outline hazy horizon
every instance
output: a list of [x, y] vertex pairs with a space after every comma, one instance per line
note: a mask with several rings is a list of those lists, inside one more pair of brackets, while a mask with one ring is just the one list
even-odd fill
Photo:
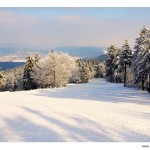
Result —
[[81, 8], [83, 7], [75, 8], [59, 8], [52, 7], [48, 8], [0, 8], [0, 30], [1, 34], [0, 39], [0, 44], [8, 43], [34, 45], [41, 47], [47, 47], [54, 48], [52, 47], [75, 46], [86, 46], [107, 47], [112, 44], [119, 46], [121, 46], [126, 38], [128, 39], [130, 45], [133, 46], [135, 39], [138, 35], [140, 30], [143, 26], [149, 27], [150, 22], [149, 17], [150, 12], [150, 8], [114, 8], [116, 7], [110, 8], [101, 7], [97, 8]]
[[[63, 50], [75, 56], [83, 56], [81, 57], [100, 55], [102, 50], [106, 50], [106, 48], [113, 44], [119, 47], [121, 47], [126, 39], [128, 39], [129, 44], [132, 49], [136, 38], [139, 36], [139, 33], [143, 26], [149, 27], [150, 23], [149, 16], [150, 12], [150, 8], [145, 7], [143, 8], [131, 7], [127, 8], [123, 7], [57, 7], [42, 7], [44, 8], [36, 7], [15, 7], [11, 8], [7, 7], [1, 8], [0, 9], [0, 34], [1, 32], [0, 41], [0, 61], [7, 60], [21, 61], [25, 58], [27, 54], [37, 51], [42, 54], [48, 53], [52, 48], [60, 47], [62, 48], [58, 50]], [[85, 49], [85, 47], [91, 47], [90, 51], [89, 48]], [[69, 47], [77, 47], [75, 49]], [[64, 48], [61, 47], [66, 47], [66, 51]], [[80, 50], [79, 47], [83, 47]], [[94, 48], [100, 48], [98, 50]]]

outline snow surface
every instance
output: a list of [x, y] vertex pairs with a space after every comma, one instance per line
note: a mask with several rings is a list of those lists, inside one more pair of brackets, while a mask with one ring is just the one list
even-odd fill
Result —
[[102, 79], [92, 79], [88, 84], [69, 84], [67, 87], [58, 89], [41, 89], [29, 91], [9, 92], [0, 92], [0, 141], [17, 142], [23, 141], [26, 142], [62, 142], [71, 141], [75, 142], [78, 141], [111, 142], [115, 141], [136, 142], [150, 142], [150, 94], [146, 92], [141, 92], [140, 90], [132, 88], [124, 88], [122, 84], [114, 84], [106, 82]]

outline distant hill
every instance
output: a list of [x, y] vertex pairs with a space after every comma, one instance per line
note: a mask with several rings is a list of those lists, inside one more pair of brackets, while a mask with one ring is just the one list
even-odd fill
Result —
[[71, 46], [73, 47], [59, 47], [53, 48], [57, 51], [60, 51], [65, 52], [72, 56], [86, 58], [92, 58], [100, 56], [98, 55], [105, 53], [102, 51], [106, 48], [100, 47], [75, 47]]
[[[7, 56], [8, 59], [5, 61], [9, 61], [13, 60], [10, 58], [9, 60], [9, 56], [13, 55], [13, 57], [20, 59], [25, 59], [28, 54], [40, 53], [41, 55], [45, 55], [47, 54], [53, 49], [57, 51], [61, 51], [69, 54], [70, 55], [75, 57], [90, 58], [98, 57], [100, 55], [104, 53], [104, 47], [85, 46], [74, 46], [58, 47], [54, 47], [50, 48], [34, 46], [27, 45], [21, 44], [0, 44], [0, 56]], [[2, 61], [1, 58], [0, 61]]]
[[[25, 64], [26, 57], [29, 55], [34, 55], [35, 53], [39, 53], [42, 57], [47, 55], [53, 48], [39, 47], [30, 45], [18, 44], [0, 44], [0, 70], [5, 70], [15, 68], [21, 66]], [[67, 46], [65, 47], [54, 47], [54, 50], [60, 52], [68, 53], [70, 55], [74, 57], [79, 57], [85, 59], [97, 58], [99, 56], [98, 60], [99, 59], [104, 61], [105, 57], [103, 59], [101, 55], [104, 53], [105, 48], [103, 47], [85, 46]]]
[[101, 62], [104, 62], [107, 57], [108, 57], [107, 54], [103, 54], [99, 56], [98, 57], [97, 59]]
[[22, 66], [26, 63], [24, 62], [0, 62], [0, 70], [5, 71], [3, 70], [11, 69]]

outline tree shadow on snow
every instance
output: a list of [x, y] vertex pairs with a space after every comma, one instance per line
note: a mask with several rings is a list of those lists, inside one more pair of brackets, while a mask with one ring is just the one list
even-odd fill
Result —
[[[55, 118], [45, 115], [42, 113], [36, 110], [31, 109], [26, 107], [20, 107], [25, 111], [26, 111], [31, 114], [33, 114], [36, 116], [35, 117], [43, 119], [53, 125], [57, 126], [64, 131], [65, 131], [65, 135], [61, 133], [58, 133], [53, 127], [49, 126], [43, 125], [39, 122], [39, 126], [38, 124], [33, 122], [25, 117], [21, 116], [21, 115], [16, 117], [16, 119], [11, 119], [7, 117], [3, 117], [3, 119], [9, 128], [10, 132], [15, 135], [12, 135], [5, 137], [5, 134], [2, 132], [0, 132], [0, 141], [3, 142], [10, 142], [8, 141], [15, 142], [22, 142], [20, 141], [27, 142], [65, 142], [69, 141], [80, 142], [85, 142], [92, 141], [97, 142], [101, 141], [105, 142], [109, 141], [113, 141], [112, 139], [106, 136], [105, 136], [104, 132], [103, 134], [98, 133], [95, 131], [91, 129], [88, 129], [85, 125], [85, 128], [82, 128], [75, 126], [72, 125]], [[87, 124], [88, 124], [89, 120], [82, 120]], [[20, 138], [15, 138], [15, 137], [19, 137]], [[4, 131], [3, 129], [0, 130]]]
[[[1, 142], [22, 142], [20, 141], [27, 142], [46, 142], [50, 141], [52, 142], [59, 141], [61, 142], [62, 140], [57, 133], [44, 126], [36, 124], [25, 118], [18, 115], [16, 119], [11, 119], [7, 117], [8, 118], [3, 118], [6, 123], [9, 127], [9, 128], [12, 133], [12, 135], [8, 136], [3, 139], [0, 139]], [[6, 134], [1, 135], [1, 132], [0, 135], [2, 137]], [[13, 135], [14, 134], [16, 135]], [[15, 138], [16, 137], [18, 138]]]
[[[105, 128], [102, 124], [85, 117], [76, 115], [72, 115], [70, 116], [62, 113], [61, 116], [66, 117], [63, 121], [57, 118], [52, 117], [48, 115], [46, 115], [39, 111], [26, 107], [21, 107], [22, 110], [28, 112], [29, 116], [17, 116], [16, 119], [12, 119], [5, 117], [3, 119], [9, 128], [10, 131], [14, 134], [18, 135], [21, 138], [17, 139], [14, 139], [14, 135], [13, 135], [9, 137], [13, 139], [10, 139], [3, 136], [5, 135], [0, 132], [0, 140], [3, 141], [13, 141], [34, 142], [64, 142], [68, 141], [81, 142], [89, 142], [87, 141], [96, 142], [113, 142], [118, 140], [114, 139], [114, 137], [113, 133], [121, 138], [117, 141], [122, 141], [131, 142], [129, 141], [139, 142], [146, 142], [150, 141], [150, 137], [136, 132], [128, 129], [121, 129]], [[30, 115], [35, 115], [35, 118], [39, 118], [45, 120], [50, 125], [42, 125], [40, 121], [39, 124], [35, 123], [27, 118], [31, 116]], [[51, 125], [57, 126], [58, 127], [60, 131], [63, 130], [64, 133], [60, 132], [60, 133], [52, 126]], [[77, 125], [75, 125], [71, 123], [65, 122], [67, 118]]]

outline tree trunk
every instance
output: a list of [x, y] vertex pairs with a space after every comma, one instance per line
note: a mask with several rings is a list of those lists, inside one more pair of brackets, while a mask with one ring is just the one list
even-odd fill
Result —
[[124, 77], [124, 87], [126, 87], [126, 64], [125, 62], [125, 66]]
[[144, 92], [144, 74], [142, 77], [142, 89]]
[[56, 86], [56, 78], [55, 69], [54, 72], [54, 77], [53, 88], [57, 87]]

